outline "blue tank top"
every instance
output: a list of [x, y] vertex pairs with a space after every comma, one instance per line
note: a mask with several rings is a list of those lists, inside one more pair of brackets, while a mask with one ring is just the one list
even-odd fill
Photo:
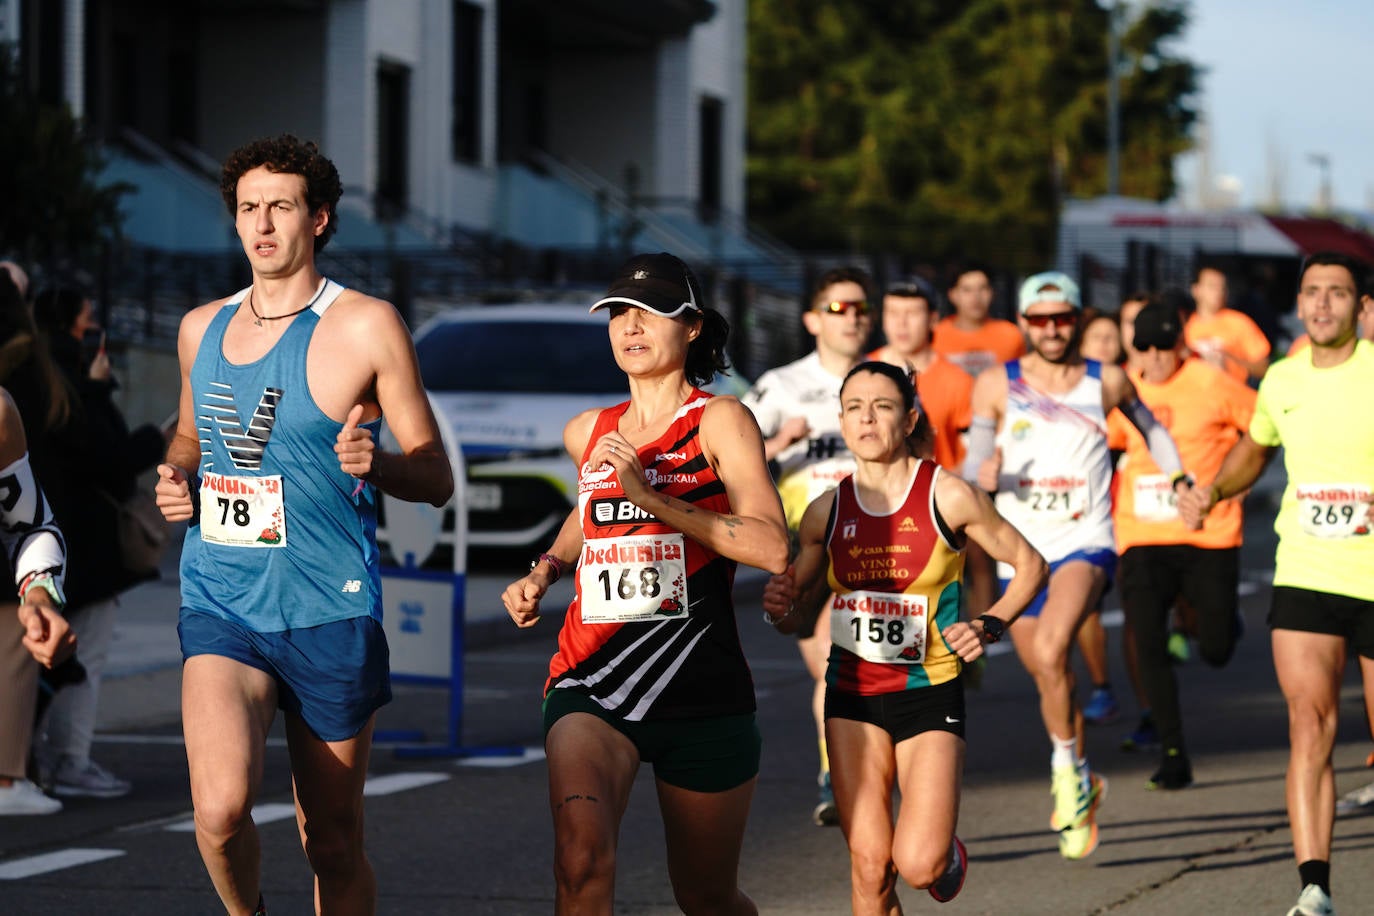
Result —
[[[221, 352], [225, 330], [247, 291], [235, 295], [210, 321], [192, 367], [190, 381], [201, 448], [197, 512], [187, 531], [181, 559], [182, 607], [235, 620], [257, 632], [278, 632], [364, 616], [382, 619], [374, 489], [366, 484], [356, 493], [358, 481], [341, 470], [334, 446], [342, 424], [326, 416], [310, 395], [306, 371], [306, 354], [319, 319], [344, 289], [328, 280], [315, 305], [294, 319], [268, 354], [248, 364], [230, 364]], [[362, 425], [378, 435], [381, 418]]]

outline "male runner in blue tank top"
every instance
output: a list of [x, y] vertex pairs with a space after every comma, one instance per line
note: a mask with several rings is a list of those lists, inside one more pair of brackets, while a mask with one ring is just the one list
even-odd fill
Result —
[[[181, 322], [178, 345], [182, 381], [178, 424], [157, 484], [158, 503], [168, 521], [190, 521], [181, 559], [182, 601], [178, 628], [184, 657], [182, 707], [198, 847], [220, 898], [230, 915], [266, 913], [260, 894], [259, 844], [250, 812], [261, 780], [266, 735], [279, 707], [284, 711], [302, 843], [315, 876], [315, 899], [320, 914], [372, 914], [376, 904], [376, 881], [363, 850], [363, 790], [376, 710], [390, 699], [388, 652], [382, 626], [376, 526], [376, 489], [396, 498], [442, 505], [452, 494], [451, 468], [421, 384], [412, 342], [403, 322], [391, 304], [333, 284], [316, 270], [315, 256], [335, 230], [341, 183], [334, 165], [311, 144], [286, 135], [250, 143], [229, 155], [221, 175], [221, 190], [253, 272], [250, 288], [190, 311]], [[384, 413], [400, 449], [394, 453], [379, 450], [374, 438]]]

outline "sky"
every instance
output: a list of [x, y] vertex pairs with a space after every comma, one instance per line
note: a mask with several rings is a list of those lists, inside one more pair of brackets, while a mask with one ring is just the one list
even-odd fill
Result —
[[[1317, 205], [1323, 169], [1308, 158], [1312, 154], [1327, 156], [1333, 202], [1338, 209], [1374, 211], [1374, 18], [1373, 0], [1191, 0], [1191, 21], [1183, 38], [1171, 48], [1205, 69], [1196, 106], [1211, 122], [1212, 175], [1237, 192], [1241, 206], [1265, 205], [1270, 199], [1271, 173], [1280, 175], [1283, 204], [1302, 211]], [[1181, 202], [1195, 204], [1199, 179], [1198, 156], [1191, 154], [1178, 159], [1175, 174], [1181, 186]]]

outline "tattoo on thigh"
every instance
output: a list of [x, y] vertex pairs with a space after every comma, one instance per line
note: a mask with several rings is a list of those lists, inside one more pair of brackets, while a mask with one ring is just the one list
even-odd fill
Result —
[[599, 800], [596, 796], [578, 794], [573, 794], [566, 797], [556, 806], [555, 810], [559, 810], [570, 802], [581, 800], [598, 804]]

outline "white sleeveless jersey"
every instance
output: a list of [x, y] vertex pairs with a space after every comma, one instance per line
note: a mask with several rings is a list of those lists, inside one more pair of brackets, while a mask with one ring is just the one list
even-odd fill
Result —
[[[1056, 562], [1079, 550], [1114, 549], [1110, 493], [1111, 471], [1102, 399], [1101, 364], [1088, 359], [1086, 372], [1075, 387], [1063, 395], [1050, 395], [1031, 388], [1021, 374], [1019, 361], [1007, 362], [1008, 392], [1005, 416], [996, 440], [1003, 453], [995, 505], [1002, 516], [1015, 525], [1048, 562]], [[1011, 576], [1011, 566], [999, 563], [999, 577]]]
[[754, 414], [765, 438], [775, 435], [783, 422], [792, 417], [803, 416], [811, 430], [809, 435], [784, 449], [774, 458], [778, 468], [777, 484], [790, 528], [795, 531], [808, 504], [855, 470], [855, 462], [844, 442], [840, 429], [840, 390], [843, 379], [822, 368], [818, 354], [813, 352], [798, 360], [765, 372], [742, 400]]

